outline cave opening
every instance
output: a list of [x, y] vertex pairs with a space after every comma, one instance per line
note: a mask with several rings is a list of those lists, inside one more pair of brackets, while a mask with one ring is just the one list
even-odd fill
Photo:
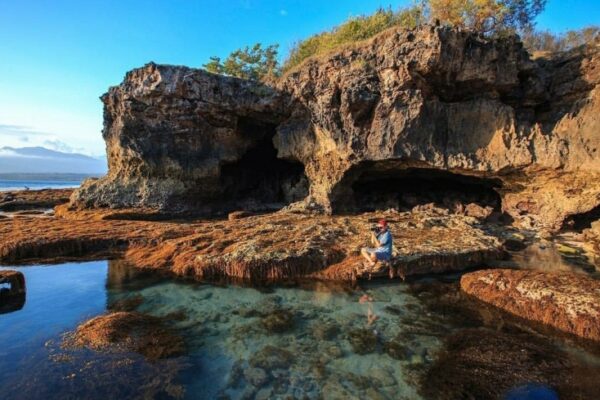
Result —
[[570, 231], [581, 232], [586, 229], [591, 228], [591, 224], [596, 221], [600, 219], [600, 205], [587, 212], [571, 215], [566, 218], [563, 222], [561, 228], [562, 231]]
[[244, 155], [238, 161], [222, 165], [221, 170], [220, 183], [225, 202], [229, 204], [230, 208], [241, 208], [253, 211], [274, 210], [303, 199], [308, 195], [308, 180], [305, 174], [304, 166], [300, 161], [281, 159], [277, 157], [277, 150], [272, 142], [276, 132], [276, 125], [251, 119], [240, 119], [238, 126], [242, 134], [253, 142]]
[[413, 167], [407, 168], [392, 162], [371, 162], [358, 164], [355, 171], [349, 171], [349, 185], [351, 190], [347, 190], [339, 199], [332, 204], [334, 211], [342, 212], [355, 211], [365, 212], [370, 211], [379, 211], [393, 208], [399, 211], [408, 211], [417, 206], [433, 203], [436, 207], [445, 208], [452, 212], [463, 213], [468, 205], [473, 203], [483, 208], [491, 209], [491, 212], [501, 212], [501, 195], [495, 190], [503, 185], [499, 179], [485, 178], [429, 168]]

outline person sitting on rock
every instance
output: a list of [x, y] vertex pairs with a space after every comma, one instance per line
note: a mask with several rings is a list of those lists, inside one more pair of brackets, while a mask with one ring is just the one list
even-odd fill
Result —
[[389, 230], [387, 220], [383, 219], [378, 222], [376, 229], [371, 232], [370, 240], [373, 247], [361, 248], [361, 254], [366, 260], [366, 266], [372, 267], [376, 265], [378, 261], [389, 261], [392, 256], [392, 250], [393, 246], [391, 233]]

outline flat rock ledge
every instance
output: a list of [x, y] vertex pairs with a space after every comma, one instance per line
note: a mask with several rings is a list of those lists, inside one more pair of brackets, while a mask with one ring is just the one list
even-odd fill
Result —
[[522, 270], [494, 269], [496, 270], [483, 270], [466, 274], [460, 280], [461, 289], [468, 294], [527, 320], [549, 325], [561, 331], [572, 334], [584, 339], [600, 342], [600, 281], [581, 275], [570, 273], [549, 273], [537, 271]]
[[373, 270], [363, 269], [359, 250], [368, 244], [369, 227], [375, 223], [383, 214], [367, 213], [355, 216], [330, 216], [297, 214], [281, 212], [267, 215], [248, 217], [240, 220], [216, 222], [195, 227], [193, 234], [143, 246], [132, 246], [125, 255], [128, 261], [141, 268], [167, 269], [177, 275], [199, 279], [214, 279], [233, 278], [257, 281], [263, 280], [272, 281], [305, 277], [315, 279], [349, 281], [377, 276], [403, 276], [454, 271], [480, 266], [499, 257], [501, 253], [501, 242], [478, 227], [478, 222], [475, 218], [457, 215], [438, 215], [425, 212], [388, 213], [384, 215], [390, 223], [394, 238], [396, 254], [390, 265], [382, 264]]
[[[206, 280], [220, 279], [267, 280], [273, 281], [301, 278], [347, 281], [380, 276], [400, 276], [448, 272], [483, 266], [501, 255], [502, 244], [498, 238], [487, 233], [477, 218], [456, 214], [445, 214], [437, 210], [372, 213], [348, 216], [315, 215], [285, 211], [229, 220], [143, 221], [120, 218], [122, 210], [112, 214], [87, 211], [68, 213], [58, 207], [56, 217], [37, 217], [21, 216], [0, 221], [0, 263], [38, 262], [43, 261], [55, 262], [66, 258], [98, 256], [116, 251], [135, 267], [169, 272], [177, 276]], [[388, 218], [393, 233], [396, 255], [391, 263], [368, 271], [362, 267], [360, 248], [368, 245], [370, 228], [382, 217]]]

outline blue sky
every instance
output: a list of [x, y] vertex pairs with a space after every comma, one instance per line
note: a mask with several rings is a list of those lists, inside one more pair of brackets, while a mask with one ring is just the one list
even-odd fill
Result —
[[[102, 119], [102, 106], [98, 98], [110, 86], [120, 83], [126, 71], [152, 61], [159, 63], [180, 64], [200, 67], [212, 55], [226, 56], [233, 49], [257, 42], [279, 44], [284, 55], [294, 42], [342, 22], [350, 16], [369, 13], [381, 6], [397, 8], [411, 1], [348, 0], [338, 1], [308, 0], [222, 0], [218, 1], [184, 0], [0, 0], [0, 147], [42, 145], [51, 148], [97, 155], [104, 154], [104, 144], [101, 137]], [[538, 27], [558, 32], [591, 24], [600, 24], [600, 0], [549, 0], [546, 10], [538, 19]]]

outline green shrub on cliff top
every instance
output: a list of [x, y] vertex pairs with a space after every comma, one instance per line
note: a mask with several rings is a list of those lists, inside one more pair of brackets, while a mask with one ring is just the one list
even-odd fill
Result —
[[413, 28], [420, 24], [423, 17], [423, 8], [419, 4], [412, 7], [403, 9], [396, 12], [389, 9], [380, 9], [371, 15], [354, 17], [329, 31], [312, 36], [305, 40], [298, 42], [292, 48], [283, 66], [284, 71], [298, 65], [304, 60], [309, 57], [325, 53], [344, 45], [367, 39], [393, 26], [400, 26], [408, 28]]
[[270, 45], [264, 48], [259, 42], [254, 45], [233, 51], [222, 63], [220, 57], [210, 57], [210, 61], [202, 66], [209, 72], [228, 75], [250, 80], [259, 80], [271, 76], [276, 76], [279, 72], [279, 67], [277, 59], [278, 51], [278, 45]]
[[537, 16], [545, 7], [546, 0], [417, 0], [413, 6], [394, 11], [390, 9], [379, 9], [373, 14], [354, 17], [328, 31], [317, 34], [296, 43], [291, 49], [287, 58], [280, 68], [277, 59], [278, 45], [271, 45], [265, 48], [259, 44], [232, 52], [223, 63], [219, 57], [211, 57], [210, 62], [204, 65], [208, 71], [253, 80], [262, 80], [280, 75], [281, 71], [288, 71], [310, 57], [327, 53], [340, 47], [370, 38], [383, 31], [394, 26], [414, 28], [428, 20], [435, 20], [441, 24], [476, 30], [489, 35], [533, 29], [534, 21]]

